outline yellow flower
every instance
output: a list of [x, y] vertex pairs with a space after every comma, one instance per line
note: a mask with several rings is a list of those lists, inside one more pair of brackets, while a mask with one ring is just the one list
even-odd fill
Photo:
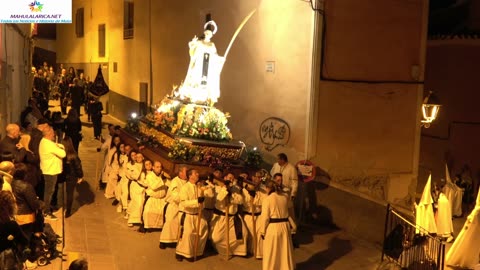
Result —
[[8, 235], [7, 239], [10, 241], [13, 241], [14, 240], [14, 236], [12, 235]]

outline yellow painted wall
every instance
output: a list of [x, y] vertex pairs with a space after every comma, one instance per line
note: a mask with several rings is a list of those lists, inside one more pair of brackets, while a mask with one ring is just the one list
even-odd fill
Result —
[[[172, 85], [179, 85], [186, 75], [189, 60], [188, 43], [194, 35], [201, 36], [206, 13], [210, 13], [220, 29], [213, 39], [219, 53], [223, 56], [235, 31], [245, 16], [254, 9], [258, 10], [239, 34], [229, 54], [221, 76], [221, 95], [217, 107], [231, 113], [230, 126], [235, 138], [244, 141], [250, 145], [261, 146], [258, 130], [262, 121], [269, 117], [278, 117], [284, 119], [290, 125], [292, 136], [287, 146], [275, 149], [297, 156], [303, 156], [306, 112], [306, 106], [310, 82], [311, 36], [313, 19], [313, 13], [308, 3], [299, 1], [241, 1], [234, 3], [223, 1], [195, 1], [187, 3], [176, 1], [134, 1], [135, 18], [134, 27], [134, 39], [123, 40], [123, 5], [113, 0], [97, 2], [77, 0], [73, 2], [73, 15], [79, 7], [85, 7], [85, 35], [82, 39], [75, 37], [75, 24], [57, 26], [57, 42], [62, 45], [57, 47], [57, 63], [70, 63], [109, 62], [108, 84], [112, 91], [135, 100], [139, 100], [139, 82], [146, 82], [150, 84], [150, 59], [152, 63], [153, 103], [158, 102], [172, 90]], [[97, 31], [99, 23], [106, 23], [107, 41], [106, 57], [98, 58], [98, 35]], [[266, 61], [275, 61], [275, 73], [267, 73], [265, 69]], [[113, 62], [118, 62], [118, 72], [113, 72]], [[151, 42], [149, 34], [149, 18], [151, 14]], [[150, 58], [150, 45], [152, 52]]]
[[[260, 148], [266, 160], [272, 162], [277, 153], [285, 152], [293, 164], [306, 157], [311, 159], [331, 177], [331, 186], [363, 197], [380, 205], [387, 200], [401, 204], [415, 189], [418, 166], [419, 138], [419, 108], [422, 97], [426, 31], [421, 38], [415, 30], [411, 41], [407, 38], [403, 42], [419, 42], [409, 56], [416, 59], [419, 69], [414, 79], [419, 79], [419, 84], [383, 83], [379, 84], [327, 81], [320, 80], [319, 58], [321, 53], [322, 18], [311, 9], [309, 1], [246, 0], [238, 1], [212, 0], [182, 1], [169, 0], [159, 1], [135, 0], [134, 39], [123, 40], [123, 2], [110, 0], [102, 1], [73, 0], [74, 12], [77, 7], [85, 6], [85, 38], [75, 38], [74, 25], [58, 25], [57, 30], [58, 43], [57, 49], [58, 63], [109, 62], [109, 86], [114, 93], [139, 101], [139, 82], [146, 82], [153, 86], [152, 102], [159, 101], [184, 79], [189, 61], [188, 43], [195, 35], [202, 35], [206, 14], [210, 13], [220, 28], [213, 38], [220, 56], [224, 54], [234, 32], [244, 17], [253, 9], [258, 10], [238, 36], [227, 58], [221, 77], [221, 95], [216, 107], [232, 114], [229, 124], [235, 139]], [[270, 152], [265, 150], [259, 135], [260, 124], [268, 117], [279, 117], [290, 125], [291, 138], [286, 146], [279, 146]], [[97, 28], [99, 23], [107, 23], [107, 49], [105, 58], [98, 58], [98, 37]], [[415, 18], [425, 23], [417, 26], [426, 30], [427, 0], [421, 2], [423, 12]], [[321, 201], [335, 213], [343, 213], [353, 205], [332, 205]], [[351, 222], [334, 216], [338, 225], [350, 228]], [[275, 73], [266, 72], [266, 61], [275, 62]], [[355, 27], [345, 33], [346, 41], [351, 42]], [[370, 23], [374, 24], [376, 8], [371, 8]], [[118, 72], [113, 72], [113, 62], [118, 63]], [[374, 5], [377, 1], [366, 1], [365, 5]], [[397, 13], [395, 19], [409, 17]], [[402, 75], [410, 74], [411, 70], [402, 70]], [[368, 226], [369, 222], [363, 222], [359, 227]], [[385, 209], [379, 209], [378, 214], [382, 216]], [[348, 62], [344, 68], [352, 69]], [[343, 3], [358, 0], [342, 0]], [[377, 26], [388, 28], [389, 24]], [[388, 50], [388, 45], [381, 48]]]

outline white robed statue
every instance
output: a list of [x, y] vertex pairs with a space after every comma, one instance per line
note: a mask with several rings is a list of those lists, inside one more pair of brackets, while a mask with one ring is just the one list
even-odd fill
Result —
[[182, 99], [186, 98], [194, 103], [205, 104], [212, 106], [217, 102], [220, 95], [220, 75], [230, 49], [241, 30], [256, 10], [252, 10], [244, 19], [239, 26], [233, 36], [223, 56], [218, 55], [215, 45], [210, 39], [216, 34], [218, 28], [216, 24], [213, 20], [207, 22], [204, 26], [204, 37], [199, 39], [195, 36], [189, 43], [189, 47], [190, 61], [186, 77], [176, 93], [175, 96]]
[[[226, 58], [218, 55], [215, 44], [210, 40], [217, 31], [217, 24], [213, 21], [209, 21], [204, 26], [204, 38], [200, 39], [195, 36], [189, 43], [190, 62], [186, 77], [179, 89], [179, 93], [181, 97], [189, 98], [191, 102], [198, 103], [207, 103], [211, 105], [217, 102], [220, 95], [220, 75]], [[210, 25], [214, 29], [210, 30]]]

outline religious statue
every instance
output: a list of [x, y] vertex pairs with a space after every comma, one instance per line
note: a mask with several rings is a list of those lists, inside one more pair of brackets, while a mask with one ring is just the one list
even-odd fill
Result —
[[217, 102], [220, 95], [220, 75], [226, 58], [218, 55], [215, 44], [210, 40], [217, 31], [217, 24], [213, 21], [209, 21], [204, 26], [204, 36], [201, 40], [196, 36], [188, 43], [189, 47], [190, 61], [186, 77], [179, 89], [180, 96], [189, 98], [192, 103], [205, 103], [212, 105]]
[[217, 52], [215, 45], [211, 40], [216, 33], [218, 28], [216, 24], [213, 20], [208, 21], [204, 26], [204, 35], [201, 39], [196, 36], [188, 43], [189, 47], [190, 61], [187, 73], [185, 79], [178, 89], [174, 89], [174, 96], [183, 100], [187, 100], [193, 103], [204, 105], [212, 106], [217, 102], [220, 95], [220, 75], [227, 57], [228, 53], [240, 31], [256, 10], [253, 10], [250, 14], [246, 16], [234, 34], [225, 52], [224, 56], [220, 56]]

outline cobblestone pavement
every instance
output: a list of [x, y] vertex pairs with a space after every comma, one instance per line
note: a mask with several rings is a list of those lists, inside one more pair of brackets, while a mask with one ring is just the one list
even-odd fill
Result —
[[[70, 262], [77, 258], [86, 258], [89, 263], [89, 269], [100, 270], [126, 270], [161, 269], [166, 268], [180, 270], [187, 269], [206, 270], [227, 269], [232, 270], [249, 269], [247, 270], [261, 269], [261, 261], [253, 258], [245, 258], [235, 257], [227, 261], [224, 257], [214, 254], [207, 254], [194, 263], [186, 261], [180, 262], [175, 261], [174, 249], [159, 250], [158, 245], [160, 232], [153, 232], [144, 234], [136, 231], [135, 227], [128, 227], [125, 219], [103, 195], [102, 191], [98, 190], [98, 176], [101, 170], [103, 157], [95, 151], [101, 143], [93, 138], [93, 129], [84, 114], [81, 118], [84, 123], [83, 129], [84, 139], [79, 146], [79, 154], [82, 161], [84, 172], [84, 182], [77, 186], [73, 212], [71, 217], [53, 222], [56, 232], [64, 236], [63, 260], [57, 259], [47, 266], [39, 269], [67, 269]], [[297, 264], [297, 270], [320, 270], [325, 269], [338, 270], [349, 269], [364, 270], [379, 269], [381, 253], [380, 247], [352, 236], [342, 230], [326, 228], [314, 228], [304, 227], [299, 232], [300, 247], [294, 250], [294, 257]], [[124, 125], [120, 121], [105, 114], [103, 122]], [[106, 133], [106, 124], [102, 132]], [[457, 220], [456, 224], [464, 223]]]

